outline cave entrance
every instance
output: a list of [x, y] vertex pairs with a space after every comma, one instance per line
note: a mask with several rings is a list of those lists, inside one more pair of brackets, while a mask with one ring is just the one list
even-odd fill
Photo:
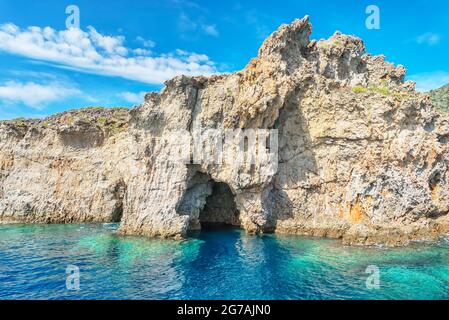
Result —
[[126, 183], [122, 180], [120, 180], [115, 186], [113, 192], [113, 197], [115, 201], [115, 205], [113, 209], [112, 213], [110, 217], [111, 222], [118, 223], [120, 223], [122, 219], [123, 215], [124, 207], [124, 200], [127, 188]]
[[226, 183], [212, 181], [212, 193], [206, 198], [206, 202], [203, 208], [200, 212], [199, 221], [201, 225], [201, 229], [219, 228], [228, 227], [239, 227], [240, 225], [239, 213], [235, 201], [235, 197], [230, 188]]

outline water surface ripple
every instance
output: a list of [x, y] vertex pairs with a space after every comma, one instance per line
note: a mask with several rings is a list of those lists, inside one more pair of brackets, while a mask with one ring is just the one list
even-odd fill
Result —
[[[337, 240], [315, 239], [281, 235], [248, 236], [242, 231], [233, 229], [204, 231], [184, 241], [158, 240], [130, 237], [121, 237], [115, 234], [116, 224], [94, 224], [90, 225], [0, 225], [0, 299], [449, 299], [449, 238], [433, 243], [418, 243], [402, 248], [360, 247], [345, 247]], [[80, 268], [80, 291], [66, 290], [66, 267], [72, 264]], [[374, 265], [380, 269], [380, 289], [366, 289], [366, 267]]]

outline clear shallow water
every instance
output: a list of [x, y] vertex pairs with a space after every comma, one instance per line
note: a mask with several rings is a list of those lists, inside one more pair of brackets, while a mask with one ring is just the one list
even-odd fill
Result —
[[[186, 241], [154, 240], [130, 237], [120, 237], [114, 234], [117, 225], [112, 224], [96, 225], [0, 225], [0, 299], [449, 299], [449, 239], [430, 244], [416, 244], [403, 248], [358, 248], [342, 246], [339, 241], [274, 235], [258, 236], [248, 236], [238, 230], [229, 229], [202, 232]], [[66, 289], [66, 268], [69, 264], [80, 267], [80, 291], [70, 291]], [[366, 268], [370, 265], [377, 265], [380, 269], [380, 290], [370, 290], [366, 288]]]

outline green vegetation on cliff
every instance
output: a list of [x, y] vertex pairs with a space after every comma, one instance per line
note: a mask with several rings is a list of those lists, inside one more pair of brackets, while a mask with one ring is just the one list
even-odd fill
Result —
[[449, 84], [437, 89], [433, 90], [429, 92], [431, 100], [438, 109], [447, 112], [449, 112]]
[[122, 107], [105, 108], [103, 107], [89, 107], [85, 108], [70, 110], [47, 117], [43, 119], [27, 119], [21, 118], [10, 120], [4, 120], [0, 121], [0, 126], [3, 125], [10, 126], [24, 130], [50, 128], [59, 129], [64, 126], [74, 127], [82, 125], [83, 126], [114, 132], [120, 132], [124, 130], [128, 127], [129, 117], [129, 109]]

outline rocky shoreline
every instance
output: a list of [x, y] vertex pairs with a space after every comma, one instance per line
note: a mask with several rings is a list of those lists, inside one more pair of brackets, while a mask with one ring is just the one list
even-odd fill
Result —
[[[0, 221], [35, 223], [121, 222], [120, 233], [153, 237], [182, 238], [191, 230], [200, 229], [202, 223], [224, 223], [239, 226], [250, 233], [275, 232], [337, 238], [350, 245], [371, 244], [403, 245], [412, 240], [430, 240], [449, 233], [449, 176], [448, 167], [449, 117], [435, 109], [428, 95], [415, 92], [413, 82], [404, 82], [405, 68], [385, 62], [383, 57], [365, 54], [365, 46], [360, 39], [337, 32], [327, 40], [310, 40], [311, 24], [307, 17], [282, 26], [263, 43], [257, 56], [240, 72], [209, 77], [177, 77], [169, 81], [160, 93], [148, 93], [142, 105], [129, 109], [90, 108], [70, 111], [40, 120], [13, 120], [0, 122]], [[173, 162], [168, 153], [167, 137], [174, 132], [204, 133], [210, 130], [274, 130], [277, 134], [276, 156], [276, 163], [257, 160], [251, 165], [243, 166], [232, 161], [218, 164]]]

